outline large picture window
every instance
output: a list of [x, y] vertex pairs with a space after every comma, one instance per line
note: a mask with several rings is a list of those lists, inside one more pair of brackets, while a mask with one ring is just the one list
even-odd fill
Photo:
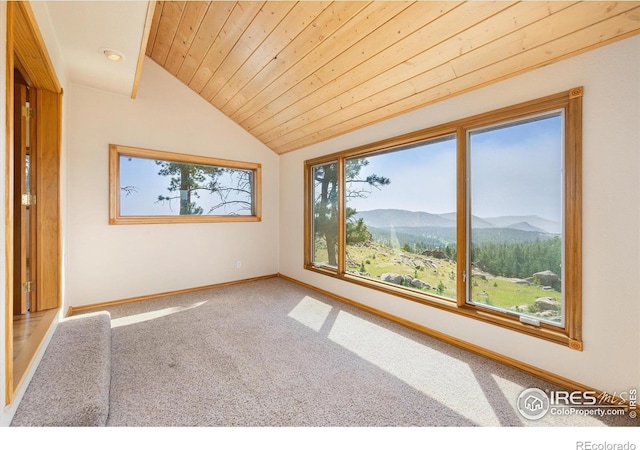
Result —
[[456, 143], [454, 134], [400, 147], [390, 151], [346, 159], [346, 222], [345, 233], [346, 271], [371, 279], [455, 301], [456, 297]]
[[306, 268], [413, 300], [581, 349], [581, 163], [581, 87], [570, 91], [450, 123], [306, 162], [307, 180]]
[[260, 221], [260, 164], [255, 164], [121, 146], [110, 145], [110, 224], [141, 223], [217, 222], [224, 221]]
[[468, 132], [469, 220], [471, 232], [469, 242], [471, 251], [467, 271], [471, 276], [467, 301], [472, 304], [524, 316], [535, 323], [541, 321], [562, 325], [564, 321], [562, 260], [563, 186], [562, 179], [563, 159], [563, 111], [558, 111], [494, 126], [484, 127]]

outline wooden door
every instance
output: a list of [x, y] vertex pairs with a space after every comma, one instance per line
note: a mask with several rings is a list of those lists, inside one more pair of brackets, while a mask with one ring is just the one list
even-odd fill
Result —
[[23, 76], [16, 69], [14, 89], [14, 227], [14, 287], [13, 292], [14, 314], [23, 314], [36, 311], [36, 283], [37, 259], [36, 228], [37, 224], [36, 209], [36, 156], [32, 149], [34, 148], [35, 126], [33, 102], [30, 98], [30, 90]]

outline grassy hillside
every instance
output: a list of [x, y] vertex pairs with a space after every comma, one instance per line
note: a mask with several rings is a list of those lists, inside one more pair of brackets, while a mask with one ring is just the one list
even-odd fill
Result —
[[[442, 296], [455, 299], [456, 295], [456, 263], [446, 259], [442, 259], [404, 252], [398, 248], [369, 242], [363, 245], [347, 246], [347, 271], [360, 273], [362, 268], [369, 278], [380, 279], [381, 274], [394, 273], [401, 275], [409, 275], [422, 281], [431, 287], [416, 290], [434, 293], [441, 293]], [[437, 286], [441, 286], [440, 291]]]
[[[395, 273], [401, 275], [409, 275], [427, 284], [426, 288], [418, 288], [406, 286], [416, 290], [442, 296], [454, 300], [456, 295], [457, 264], [452, 260], [425, 255], [409, 253], [397, 248], [371, 242], [364, 244], [347, 246], [347, 270], [352, 273], [356, 273], [372, 279], [379, 279], [384, 273]], [[542, 297], [552, 297], [560, 302], [560, 293], [541, 286], [526, 283], [522, 280], [500, 277], [474, 270], [471, 280], [471, 294], [475, 302], [509, 310], [513, 307], [521, 307], [535, 313], [535, 299]]]

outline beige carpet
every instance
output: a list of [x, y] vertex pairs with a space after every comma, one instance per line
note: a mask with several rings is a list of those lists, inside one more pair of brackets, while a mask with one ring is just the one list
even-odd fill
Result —
[[112, 373], [108, 426], [327, 426], [344, 427], [367, 426], [635, 426], [636, 422], [627, 418], [602, 418], [573, 415], [555, 416], [549, 414], [537, 421], [525, 420], [516, 409], [517, 396], [526, 388], [559, 389], [534, 377], [421, 334], [281, 279], [266, 280], [108, 308], [112, 321]]
[[105, 426], [107, 420], [109, 408], [111, 365], [111, 337], [110, 318], [107, 312], [99, 312], [70, 318], [60, 321], [10, 424], [15, 427], [62, 427], [66, 426], [85, 427]]

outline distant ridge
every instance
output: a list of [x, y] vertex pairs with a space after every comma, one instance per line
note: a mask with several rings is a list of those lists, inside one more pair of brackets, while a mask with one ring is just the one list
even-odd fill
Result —
[[359, 211], [355, 214], [357, 218], [363, 218], [364, 222], [369, 226], [382, 228], [391, 227], [455, 227], [456, 223], [454, 218], [445, 214], [433, 214], [425, 212], [417, 212], [395, 209], [378, 209], [367, 211]]
[[547, 233], [560, 234], [562, 229], [561, 223], [539, 217], [539, 216], [532, 215], [530, 216], [505, 216], [484, 218], [485, 220], [499, 227], [509, 228], [524, 222]]
[[[362, 218], [366, 225], [370, 227], [380, 228], [399, 227], [403, 228], [412, 227], [431, 227], [452, 228], [456, 227], [455, 213], [434, 214], [421, 211], [410, 211], [398, 209], [377, 209], [366, 211], [357, 211], [355, 218]], [[537, 216], [504, 216], [484, 218], [472, 216], [473, 229], [486, 228], [503, 228], [540, 233], [560, 234], [561, 230], [561, 223], [541, 218]]]
[[527, 231], [542, 233], [546, 233], [547, 231], [541, 228], [540, 228], [533, 226], [527, 222], [517, 222], [519, 223], [512, 224], [508, 226], [502, 228], [518, 229], [516, 230]]

